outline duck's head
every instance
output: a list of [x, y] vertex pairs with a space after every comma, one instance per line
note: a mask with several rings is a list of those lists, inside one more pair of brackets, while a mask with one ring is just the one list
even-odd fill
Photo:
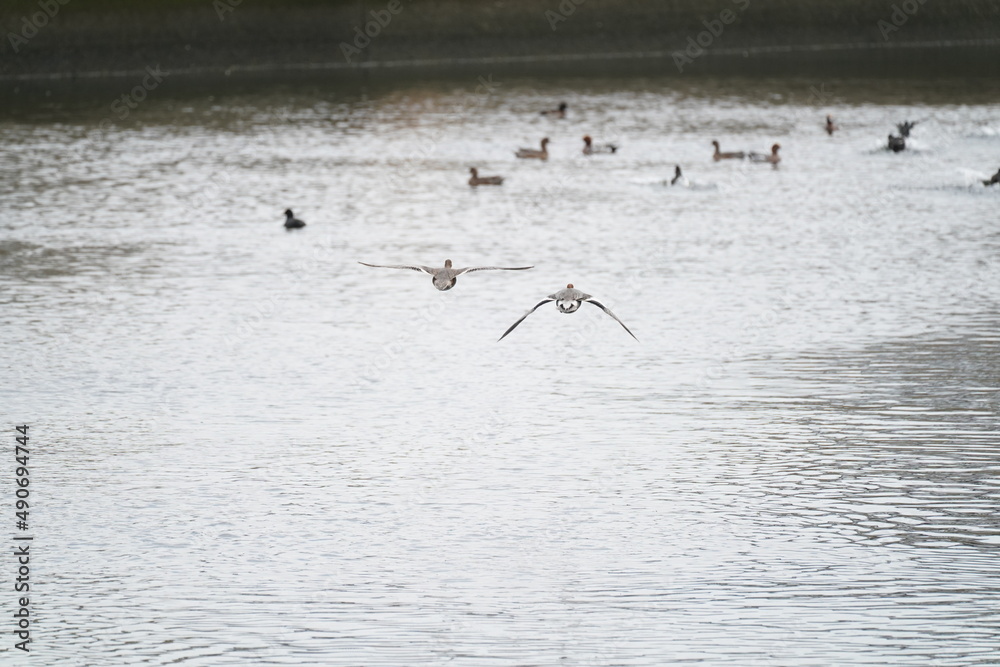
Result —
[[541, 145], [544, 149], [550, 142], [550, 138], [546, 137], [541, 140]]
[[473, 167], [472, 166], [469, 170], [470, 174], [474, 177], [478, 177], [478, 173], [477, 168]]
[[828, 116], [827, 114], [826, 119], [827, 124], [832, 124], [832, 118], [829, 114]]
[[772, 146], [772, 153], [776, 155], [780, 149], [780, 145], [776, 143]]
[[583, 140], [588, 147], [592, 144], [592, 138], [588, 135], [583, 136]]
[[567, 288], [569, 289], [573, 289], [574, 287], [574, 285], [572, 284], [567, 284]]
[[714, 140], [711, 142], [714, 147], [718, 150], [720, 146], [718, 141], [716, 140]]
[[676, 177], [680, 177], [682, 172], [681, 173], [681, 168], [679, 165], [675, 165], [675, 175]]
[[452, 260], [448, 259], [446, 259], [445, 262], [445, 268], [452, 268]]
[[284, 211], [284, 215], [289, 218], [293, 217], [293, 213], [291, 209], [287, 209]]
[[567, 103], [563, 102], [561, 102], [558, 107], [559, 111], [564, 112], [566, 111], [568, 107]]

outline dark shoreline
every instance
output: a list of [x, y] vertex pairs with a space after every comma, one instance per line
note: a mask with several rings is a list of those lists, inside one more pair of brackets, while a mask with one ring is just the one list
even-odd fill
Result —
[[[906, 70], [908, 66], [933, 67], [938, 58], [925, 54], [939, 52], [947, 59], [960, 52], [961, 74], [1000, 76], [1000, 42], [995, 27], [1000, 24], [1000, 0], [963, 0], [953, 3], [846, 0], [833, 7], [816, 0], [634, 0], [498, 0], [471, 5], [460, 0], [297, 1], [276, 6], [262, 0], [155, 0], [139, 8], [110, 0], [13, 0], [0, 12], [0, 87], [22, 82], [67, 80], [76, 82], [135, 75], [154, 65], [182, 77], [246, 77], [312, 73], [333, 76], [365, 70], [402, 70], [491, 67], [508, 68], [613, 66], [616, 62], [673, 75], [692, 75], [721, 68], [735, 70], [816, 68]], [[33, 33], [27, 26], [32, 16], [42, 25]], [[38, 15], [44, 2], [52, 17]]]

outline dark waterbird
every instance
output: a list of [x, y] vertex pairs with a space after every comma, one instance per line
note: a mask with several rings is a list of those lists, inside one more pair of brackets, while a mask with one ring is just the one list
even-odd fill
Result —
[[903, 151], [906, 147], [906, 143], [904, 137], [896, 137], [891, 134], [887, 136], [888, 138], [887, 148], [897, 153]]
[[677, 184], [682, 181], [683, 176], [682, 175], [682, 171], [680, 165], [675, 165], [675, 170], [674, 177], [671, 179], [670, 183], [672, 186]]
[[981, 181], [985, 186], [989, 186], [1000, 183], [1000, 168], [989, 180]]
[[295, 218], [291, 209], [287, 209], [284, 213], [286, 219], [284, 223], [284, 227], [289, 230], [303, 228], [307, 224], [303, 221]]
[[839, 127], [833, 121], [832, 117], [829, 115], [827, 115], [825, 128], [827, 133], [832, 136], [835, 131], [839, 129]]

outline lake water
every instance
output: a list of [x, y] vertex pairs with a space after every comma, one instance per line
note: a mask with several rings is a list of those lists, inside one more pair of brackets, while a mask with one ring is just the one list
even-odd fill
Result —
[[[40, 664], [593, 665], [733, 664], [770, 665], [997, 664], [1000, 647], [1000, 189], [979, 184], [1000, 166], [1000, 96], [994, 80], [505, 77], [484, 72], [420, 82], [391, 80], [339, 85], [303, 81], [210, 90], [167, 79], [122, 120], [110, 105], [137, 82], [112, 83], [107, 93], [23, 98], [0, 116], [0, 277], [3, 422], [12, 446], [15, 424], [31, 426], [32, 660]], [[425, 274], [364, 267], [356, 262], [439, 265], [448, 257], [458, 265], [535, 265], [532, 271], [464, 274], [451, 292], [437, 292]], [[496, 339], [526, 310], [570, 282], [615, 311], [639, 342], [595, 307], [565, 316], [546, 303], [499, 344]], [[711, 159], [713, 138], [726, 150], [781, 150], [781, 167]], [[882, 151], [886, 136], [904, 119], [920, 120], [904, 154]], [[513, 150], [552, 138], [548, 163], [514, 160]], [[468, 167], [507, 177], [502, 188], [468, 188]], [[582, 135], [622, 146], [614, 156], [582, 157]], [[300, 233], [282, 229], [286, 207], [308, 223]], [[565, 121], [538, 115], [561, 100], [570, 106]], [[664, 186], [679, 163], [692, 187]], [[842, 128], [831, 138], [822, 129], [828, 112]], [[0, 487], [13, 500], [13, 461]], [[9, 607], [14, 565], [2, 568]]]

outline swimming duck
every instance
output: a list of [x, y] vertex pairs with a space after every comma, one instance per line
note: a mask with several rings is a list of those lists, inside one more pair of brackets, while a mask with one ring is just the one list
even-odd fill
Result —
[[832, 117], [829, 115], [827, 115], [825, 128], [827, 133], [832, 136], [835, 131], [839, 129], [839, 127], [833, 121]]
[[899, 152], [903, 151], [906, 147], [906, 143], [904, 137], [896, 137], [889, 133], [887, 148], [895, 152]]
[[455, 286], [457, 276], [470, 272], [489, 270], [528, 270], [534, 266], [520, 267], [481, 267], [453, 268], [452, 262], [449, 258], [445, 263], [443, 268], [435, 268], [420, 265], [416, 266], [402, 265], [376, 265], [363, 262], [358, 263], [369, 267], [380, 268], [405, 269], [426, 273], [432, 276], [432, 283], [437, 290], [446, 291]]
[[902, 138], [908, 138], [911, 131], [919, 121], [909, 122], [911, 121], [905, 121], [896, 125]]
[[498, 342], [504, 338], [528, 316], [541, 306], [554, 300], [559, 311], [563, 313], [572, 313], [578, 310], [585, 301], [600, 308], [617, 322], [635, 339], [634, 335], [622, 321], [604, 305], [592, 299], [590, 295], [586, 294], [579, 290], [574, 288], [573, 284], [568, 284], [566, 288], [551, 295], [536, 305], [510, 327], [500, 338]]
[[471, 176], [468, 182], [470, 186], [489, 185], [501, 185], [504, 179], [500, 176], [479, 177], [477, 169], [473, 166], [470, 171]]
[[767, 154], [752, 152], [749, 155], [750, 160], [757, 163], [769, 163], [775, 165], [779, 164], [781, 157], [777, 154], [780, 148], [780, 144], [774, 143], [771, 149], [771, 153]]
[[687, 179], [683, 177], [681, 167], [676, 164], [674, 177], [670, 181], [671, 186], [677, 185], [679, 184], [683, 186], [687, 184]]
[[619, 146], [613, 144], [593, 145], [592, 138], [588, 135], [586, 135], [582, 138], [585, 144], [583, 150], [583, 155], [589, 155], [603, 153], [615, 153], [618, 147]]
[[713, 160], [718, 161], [724, 159], [745, 159], [745, 153], [741, 151], [739, 152], [720, 152], [720, 146], [718, 141], [714, 140], [712, 142], [714, 149]]
[[283, 226], [287, 229], [296, 229], [303, 228], [307, 224], [300, 220], [295, 218], [291, 209], [287, 209], [284, 213], [286, 219]]
[[541, 111], [540, 115], [550, 116], [551, 117], [560, 119], [565, 118], [567, 109], [568, 107], [567, 103], [563, 102], [559, 104], [558, 109], [553, 109]]
[[985, 186], [989, 186], [1000, 183], [1000, 169], [988, 180], [981, 181]]
[[548, 156], [547, 146], [551, 141], [546, 137], [541, 140], [541, 149], [521, 148], [515, 153], [516, 157], [528, 159], [536, 159], [547, 160]]

